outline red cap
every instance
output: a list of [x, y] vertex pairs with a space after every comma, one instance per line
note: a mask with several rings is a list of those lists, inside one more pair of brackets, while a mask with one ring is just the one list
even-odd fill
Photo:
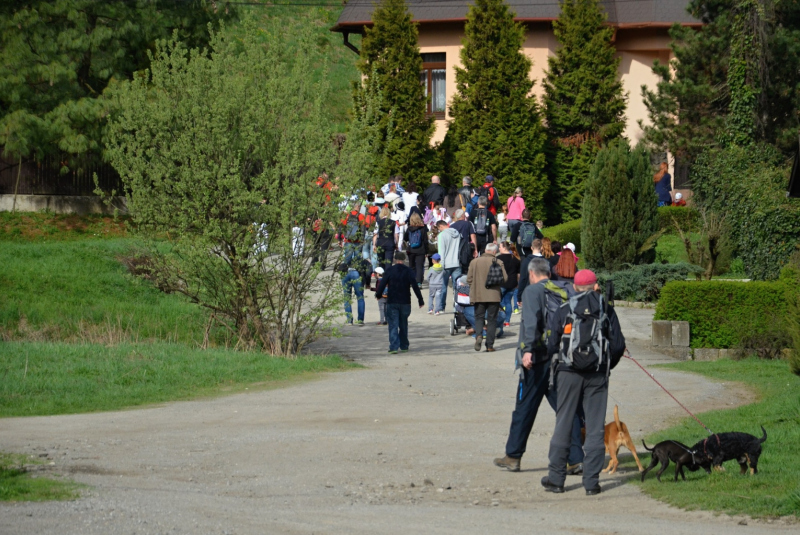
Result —
[[577, 286], [586, 286], [595, 284], [597, 280], [596, 274], [592, 271], [587, 269], [582, 269], [577, 272], [574, 277], [574, 284]]

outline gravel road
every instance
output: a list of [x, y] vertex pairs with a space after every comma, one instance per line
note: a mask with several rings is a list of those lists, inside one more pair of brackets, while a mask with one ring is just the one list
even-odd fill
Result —
[[[586, 498], [578, 477], [568, 477], [566, 495], [545, 494], [538, 482], [546, 470], [546, 454], [555, 416], [544, 403], [519, 474], [494, 468], [492, 458], [503, 454], [516, 385], [512, 362], [517, 329], [513, 324], [493, 355], [473, 352], [471, 337], [448, 335], [449, 316], [434, 317], [414, 309], [411, 319], [412, 352], [388, 356], [386, 328], [374, 326], [375, 306], [368, 302], [368, 326], [345, 328], [345, 337], [319, 342], [314, 350], [346, 353], [367, 369], [329, 374], [318, 380], [274, 390], [254, 390], [217, 399], [172, 403], [143, 409], [104, 413], [0, 420], [0, 450], [48, 456], [48, 470], [88, 485], [81, 498], [70, 502], [0, 504], [0, 534], [122, 534], [409, 533], [499, 533], [546, 530], [563, 533], [698, 534], [731, 529], [734, 534], [797, 532], [797, 526], [674, 509], [649, 498], [625, 480], [638, 474], [629, 470], [601, 478], [603, 494]], [[642, 436], [683, 416], [681, 410], [640, 370], [625, 359], [612, 374], [609, 417], [616, 402], [638, 445]], [[658, 378], [694, 411], [746, 403], [753, 395], [735, 384], [715, 383], [691, 374], [657, 371]], [[621, 308], [618, 313], [632, 353], [646, 365], [669, 360], [646, 349], [652, 311]], [[770, 467], [764, 465], [758, 477], [769, 477]]]

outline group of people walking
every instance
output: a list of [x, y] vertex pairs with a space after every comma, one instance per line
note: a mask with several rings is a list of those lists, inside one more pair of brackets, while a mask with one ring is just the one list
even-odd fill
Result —
[[350, 301], [353, 292], [358, 300], [357, 324], [364, 324], [364, 286], [369, 290], [373, 276], [381, 317], [379, 324], [389, 326], [389, 353], [409, 351], [408, 322], [414, 292], [420, 309], [425, 306], [421, 288], [425, 280], [427, 259], [428, 314], [445, 313], [449, 286], [454, 291], [454, 306], [469, 310], [467, 334], [475, 337], [474, 350], [494, 352], [496, 339], [513, 315], [522, 312], [516, 361], [520, 374], [505, 456], [494, 460], [495, 465], [517, 472], [541, 401], [546, 398], [557, 415], [549, 452], [549, 473], [540, 482], [547, 491], [561, 493], [567, 475], [582, 473], [587, 495], [600, 493], [599, 475], [604, 459], [604, 428], [609, 374], [621, 358], [626, 345], [614, 310], [599, 292], [596, 275], [589, 270], [578, 270], [575, 246], [544, 237], [541, 221], [532, 222], [520, 188], [502, 204], [490, 175], [479, 188], [473, 188], [471, 177], [463, 177], [461, 188], [444, 189], [436, 175], [421, 196], [411, 187], [404, 190], [401, 177], [393, 177], [379, 192], [366, 195], [367, 203], [358, 203], [345, 215], [340, 236], [345, 253], [340, 267], [348, 322], [354, 323]]

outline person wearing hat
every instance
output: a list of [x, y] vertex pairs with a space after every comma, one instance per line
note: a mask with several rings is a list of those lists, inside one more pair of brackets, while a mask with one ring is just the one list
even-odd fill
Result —
[[683, 197], [682, 193], [679, 192], [675, 194], [675, 199], [673, 203], [671, 204], [674, 206], [686, 206], [686, 201]]
[[442, 313], [441, 304], [441, 297], [444, 285], [444, 270], [440, 262], [442, 257], [437, 253], [431, 256], [433, 264], [428, 271], [429, 303], [429, 307], [428, 314], [440, 315]]
[[[580, 402], [584, 410], [586, 435], [584, 444], [583, 483], [587, 495], [600, 494], [599, 475], [605, 460], [604, 434], [608, 392], [609, 373], [619, 362], [625, 350], [625, 339], [621, 331], [619, 321], [613, 307], [607, 303], [600, 294], [595, 273], [585, 268], [575, 274], [573, 286], [577, 294], [552, 315], [548, 323], [547, 351], [553, 362], [553, 376], [551, 380], [556, 391], [556, 425], [550, 442], [548, 475], [541, 480], [542, 485], [548, 492], [563, 493], [574, 418]], [[584, 339], [583, 334], [591, 333], [596, 321], [600, 322], [599, 328], [604, 340], [602, 355], [595, 355], [595, 343], [573, 348], [576, 339]], [[585, 356], [588, 364], [581, 367], [581, 356]], [[572, 365], [565, 362], [568, 357], [573, 360]]]
[[389, 325], [386, 320], [385, 309], [387, 298], [387, 293], [388, 287], [384, 289], [382, 294], [377, 294], [377, 287], [384, 273], [384, 269], [381, 267], [375, 267], [374, 274], [376, 279], [376, 283], [373, 290], [376, 294], [376, 298], [378, 301], [378, 305], [380, 316], [380, 320], [376, 325]]

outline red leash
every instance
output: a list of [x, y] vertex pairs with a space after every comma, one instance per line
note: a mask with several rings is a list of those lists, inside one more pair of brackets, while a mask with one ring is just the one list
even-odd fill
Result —
[[711, 435], [715, 434], [710, 429], [674, 396], [657, 380], [655, 378], [653, 374], [649, 372], [637, 361], [632, 357], [626, 347], [624, 356], [632, 361], [643, 371], [682, 408], [700, 425]]

